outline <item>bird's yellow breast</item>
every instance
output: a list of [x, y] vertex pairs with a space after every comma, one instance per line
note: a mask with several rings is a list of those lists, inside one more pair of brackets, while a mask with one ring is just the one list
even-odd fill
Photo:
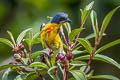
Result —
[[61, 48], [62, 48], [62, 43], [59, 33], [59, 31], [61, 24], [49, 23], [47, 24], [46, 24], [44, 28], [41, 30], [43, 30], [45, 31], [41, 33], [41, 40], [42, 44], [46, 49], [48, 47], [54, 50]]

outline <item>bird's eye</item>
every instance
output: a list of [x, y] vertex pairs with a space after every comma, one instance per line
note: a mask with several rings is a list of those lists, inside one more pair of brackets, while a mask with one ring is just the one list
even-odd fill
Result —
[[62, 17], [58, 17], [59, 20], [63, 20], [65, 18]]

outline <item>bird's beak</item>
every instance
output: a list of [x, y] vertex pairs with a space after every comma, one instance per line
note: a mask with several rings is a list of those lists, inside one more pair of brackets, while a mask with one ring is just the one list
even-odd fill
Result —
[[61, 23], [70, 22], [68, 23], [72, 22], [68, 17], [67, 19], [60, 22]]
[[67, 21], [66, 19], [65, 22], [70, 22], [68, 23], [72, 22], [68, 17]]

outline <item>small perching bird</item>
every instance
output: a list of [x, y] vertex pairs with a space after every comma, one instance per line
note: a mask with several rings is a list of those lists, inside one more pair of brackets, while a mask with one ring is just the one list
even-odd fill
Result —
[[63, 43], [60, 36], [62, 35], [60, 35], [61, 31], [60, 33], [60, 27], [66, 22], [71, 22], [71, 20], [69, 20], [68, 15], [69, 14], [63, 13], [57, 13], [48, 23], [44, 25], [43, 29], [42, 27], [43, 32], [41, 34], [41, 41], [42, 45], [46, 48], [49, 48], [54, 51], [58, 50], [63, 51]]

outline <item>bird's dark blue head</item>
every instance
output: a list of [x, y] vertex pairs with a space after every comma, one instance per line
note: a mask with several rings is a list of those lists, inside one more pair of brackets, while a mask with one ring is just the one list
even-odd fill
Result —
[[50, 23], [57, 23], [58, 24], [67, 22], [71, 22], [71, 20], [69, 20], [68, 15], [69, 14], [63, 13], [58, 13], [52, 18], [54, 19], [50, 20]]

